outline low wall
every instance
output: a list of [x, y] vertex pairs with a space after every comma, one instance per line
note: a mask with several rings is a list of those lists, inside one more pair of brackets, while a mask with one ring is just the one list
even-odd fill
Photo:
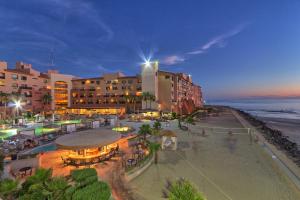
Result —
[[154, 153], [153, 155], [152, 153], [151, 158], [147, 159], [144, 164], [140, 167], [136, 168], [138, 169], [133, 169], [132, 171], [125, 173], [125, 176], [126, 180], [130, 182], [131, 181], [137, 177], [141, 174], [147, 169], [150, 167], [154, 160]]
[[14, 171], [18, 171], [20, 169], [24, 167], [28, 167], [37, 168], [39, 167], [39, 159], [37, 156], [36, 158], [32, 158], [17, 160], [11, 162], [10, 164], [11, 166], [11, 170]]

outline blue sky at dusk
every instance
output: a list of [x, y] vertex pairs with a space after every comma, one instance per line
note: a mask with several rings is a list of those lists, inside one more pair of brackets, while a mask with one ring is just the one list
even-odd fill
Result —
[[18, 59], [33, 64], [34, 68], [45, 72], [49, 67], [51, 55], [53, 51], [55, 68], [61, 72], [83, 77], [94, 77], [106, 73], [120, 71], [130, 75], [139, 73], [143, 56], [159, 60], [161, 69], [188, 73], [192, 75], [194, 81], [202, 86], [206, 98], [215, 98], [270, 95], [291, 96], [300, 95], [300, 0], [185, 0], [154, 0], [150, 1], [138, 0], [104, 0], [98, 1], [76, 0], [3, 0], [0, 3], [0, 60], [8, 61], [11, 68]]

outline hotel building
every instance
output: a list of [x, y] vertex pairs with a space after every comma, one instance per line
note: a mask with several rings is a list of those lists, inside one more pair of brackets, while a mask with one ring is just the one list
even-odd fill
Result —
[[[153, 62], [141, 65], [141, 74], [134, 76], [126, 76], [121, 73], [117, 73], [105, 74], [101, 77], [87, 78], [77, 78], [71, 75], [60, 74], [55, 70], [49, 70], [45, 73], [34, 70], [31, 65], [21, 62], [17, 62], [14, 69], [9, 69], [6, 62], [0, 60], [0, 91], [9, 94], [16, 93], [21, 94], [22, 104], [22, 109], [36, 113], [53, 110], [57, 113], [91, 114], [95, 113], [104, 114], [120, 114], [134, 112], [148, 111], [175, 112], [179, 114], [186, 114], [190, 113], [197, 108], [202, 106], [202, 98], [201, 87], [192, 82], [191, 76], [180, 73], [176, 73], [159, 70], [159, 62]], [[42, 99], [45, 94], [51, 94], [52, 100], [49, 105], [45, 105]], [[143, 97], [144, 92], [152, 95], [151, 100]], [[0, 107], [3, 110], [3, 103]]]
[[[121, 73], [105, 74], [101, 77], [78, 79], [73, 79], [72, 83], [71, 106], [69, 110], [71, 113], [78, 114], [91, 114], [95, 113], [106, 114], [121, 114], [127, 112], [138, 112], [147, 110], [151, 111], [174, 112], [181, 114], [187, 114], [200, 107], [203, 105], [201, 87], [193, 83], [191, 77], [182, 73], [177, 73], [160, 71], [158, 62], [141, 65], [141, 74], [134, 76], [126, 76]], [[142, 95], [144, 93], [149, 93], [154, 96], [153, 100], [145, 100]]]
[[[21, 105], [23, 111], [30, 111], [36, 113], [53, 110], [59, 111], [65, 109], [69, 106], [70, 93], [73, 76], [60, 74], [54, 70], [50, 70], [46, 73], [42, 73], [38, 71], [33, 69], [31, 64], [27, 64], [22, 62], [17, 62], [15, 68], [13, 69], [8, 68], [7, 63], [3, 61], [0, 61], [0, 91], [4, 93], [11, 94], [15, 94], [15, 99], [21, 99]], [[45, 94], [51, 94], [52, 99], [52, 103], [49, 105], [45, 104], [42, 99]], [[12, 105], [8, 105], [8, 112], [11, 112], [13, 107]], [[2, 111], [4, 106], [1, 102], [0, 108]]]
[[112, 73], [110, 74], [105, 74], [101, 77], [81, 79], [76, 79], [72, 80], [72, 84], [71, 105], [70, 112], [77, 114], [90, 114], [94, 113], [109, 114], [119, 114], [124, 113], [127, 111], [132, 111], [130, 112], [141, 110], [142, 85], [140, 76], [126, 76], [121, 73]]

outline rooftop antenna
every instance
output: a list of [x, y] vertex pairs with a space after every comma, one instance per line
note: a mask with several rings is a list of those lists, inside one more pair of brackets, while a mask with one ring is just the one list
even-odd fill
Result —
[[50, 52], [50, 57], [49, 55], [50, 62], [49, 66], [52, 70], [54, 67], [54, 57], [55, 59], [54, 54], [54, 48], [52, 48]]

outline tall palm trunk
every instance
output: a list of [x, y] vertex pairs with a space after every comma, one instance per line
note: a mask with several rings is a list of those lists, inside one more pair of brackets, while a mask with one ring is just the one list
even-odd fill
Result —
[[158, 162], [158, 151], [155, 151], [155, 155], [154, 162], [156, 165]]
[[4, 120], [6, 120], [7, 106], [6, 101], [4, 104]]

